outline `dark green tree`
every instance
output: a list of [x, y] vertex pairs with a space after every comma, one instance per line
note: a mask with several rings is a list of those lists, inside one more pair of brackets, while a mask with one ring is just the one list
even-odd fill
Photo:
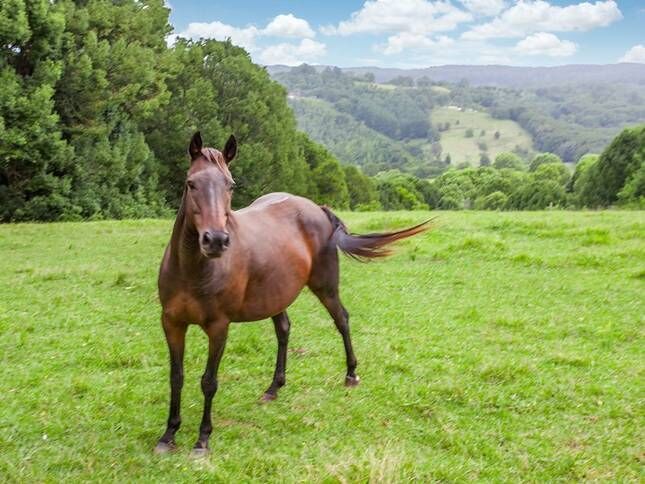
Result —
[[343, 167], [345, 175], [346, 184], [349, 196], [349, 206], [352, 210], [377, 209], [380, 207], [378, 199], [378, 195], [374, 181], [369, 177], [363, 174], [358, 167], [347, 165]]
[[562, 160], [556, 155], [552, 153], [540, 153], [533, 158], [529, 165], [529, 171], [533, 172], [536, 171], [539, 166], [546, 163], [562, 163]]
[[76, 211], [69, 198], [75, 167], [72, 158], [72, 152], [62, 138], [59, 123], [54, 107], [53, 97], [62, 67], [60, 50], [65, 26], [65, 19], [61, 7], [46, 0], [36, 1], [10, 0], [0, 4], [0, 222], [35, 219], [44, 220], [55, 220], [76, 215]]
[[645, 195], [642, 184], [638, 181], [642, 176], [643, 164], [645, 160], [645, 124], [637, 127], [624, 129], [603, 152], [596, 163], [590, 169], [589, 175], [590, 179], [588, 188], [584, 193], [582, 202], [589, 206], [608, 206], [618, 201], [619, 194], [625, 185], [630, 185], [621, 198], [637, 199]]

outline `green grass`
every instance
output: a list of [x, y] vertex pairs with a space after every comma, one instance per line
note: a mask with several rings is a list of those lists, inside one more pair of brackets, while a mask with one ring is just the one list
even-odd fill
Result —
[[[440, 142], [443, 149], [442, 157], [450, 153], [452, 164], [467, 162], [478, 167], [481, 150], [477, 143], [484, 142], [487, 146], [487, 152], [492, 162], [498, 153], [508, 151], [513, 151], [518, 147], [529, 152], [533, 151], [532, 138], [523, 128], [513, 121], [493, 118], [487, 113], [479, 111], [467, 110], [461, 111], [454, 107], [443, 107], [432, 110], [431, 121], [433, 125], [449, 122], [451, 126], [449, 130], [441, 132]], [[464, 136], [469, 128], [474, 130], [474, 135], [471, 139]], [[495, 139], [494, 135], [497, 130], [500, 134], [499, 139]], [[481, 136], [481, 130], [485, 130], [485, 135]], [[455, 124], [458, 119], [459, 124]]]
[[[186, 456], [196, 437], [202, 405], [199, 381], [205, 360], [206, 340], [196, 327], [188, 333], [182, 428], [178, 434], [179, 453], [158, 458], [151, 451], [165, 424], [168, 393], [166, 348], [160, 325], [155, 283], [159, 260], [172, 226], [171, 220], [12, 225], [0, 226], [0, 352], [3, 370], [0, 382], [0, 472], [4, 482], [77, 482], [90, 480], [122, 482], [256, 482], [508, 481], [642, 481], [645, 451], [643, 304], [645, 269], [645, 212], [439, 213], [434, 231], [401, 244], [392, 259], [363, 265], [343, 258], [342, 297], [349, 311], [362, 384], [351, 391], [343, 387], [344, 359], [341, 340], [320, 304], [306, 291], [291, 308], [292, 329], [286, 385], [275, 402], [263, 406], [255, 403], [271, 380], [276, 348], [272, 325], [266, 322], [232, 326], [220, 373], [220, 390], [215, 399], [211, 457], [205, 461], [191, 462]], [[373, 231], [416, 223], [428, 213], [396, 213], [342, 214], [353, 231]]]

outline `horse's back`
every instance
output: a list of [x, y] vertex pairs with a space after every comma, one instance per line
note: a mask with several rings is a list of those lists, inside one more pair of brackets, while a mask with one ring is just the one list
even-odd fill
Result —
[[307, 198], [283, 192], [276, 192], [264, 195], [255, 200], [247, 207], [236, 212], [236, 217], [240, 223], [262, 227], [279, 234], [288, 235], [292, 237], [299, 234], [306, 238], [307, 245], [316, 252], [322, 248], [332, 235], [333, 226], [322, 208]]

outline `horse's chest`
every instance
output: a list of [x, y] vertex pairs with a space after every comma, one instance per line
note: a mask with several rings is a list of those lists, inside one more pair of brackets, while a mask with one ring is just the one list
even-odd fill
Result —
[[164, 315], [172, 320], [188, 322], [189, 323], [201, 324], [205, 322], [209, 319], [208, 308], [195, 296], [187, 292], [181, 291], [170, 297], [164, 305]]

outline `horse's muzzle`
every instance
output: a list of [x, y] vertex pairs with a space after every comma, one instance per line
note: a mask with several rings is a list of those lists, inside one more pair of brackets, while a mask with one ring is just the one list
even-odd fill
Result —
[[205, 230], [201, 236], [200, 241], [200, 247], [203, 255], [209, 258], [216, 258], [221, 257], [223, 253], [227, 250], [230, 244], [230, 238], [228, 233], [220, 230]]

